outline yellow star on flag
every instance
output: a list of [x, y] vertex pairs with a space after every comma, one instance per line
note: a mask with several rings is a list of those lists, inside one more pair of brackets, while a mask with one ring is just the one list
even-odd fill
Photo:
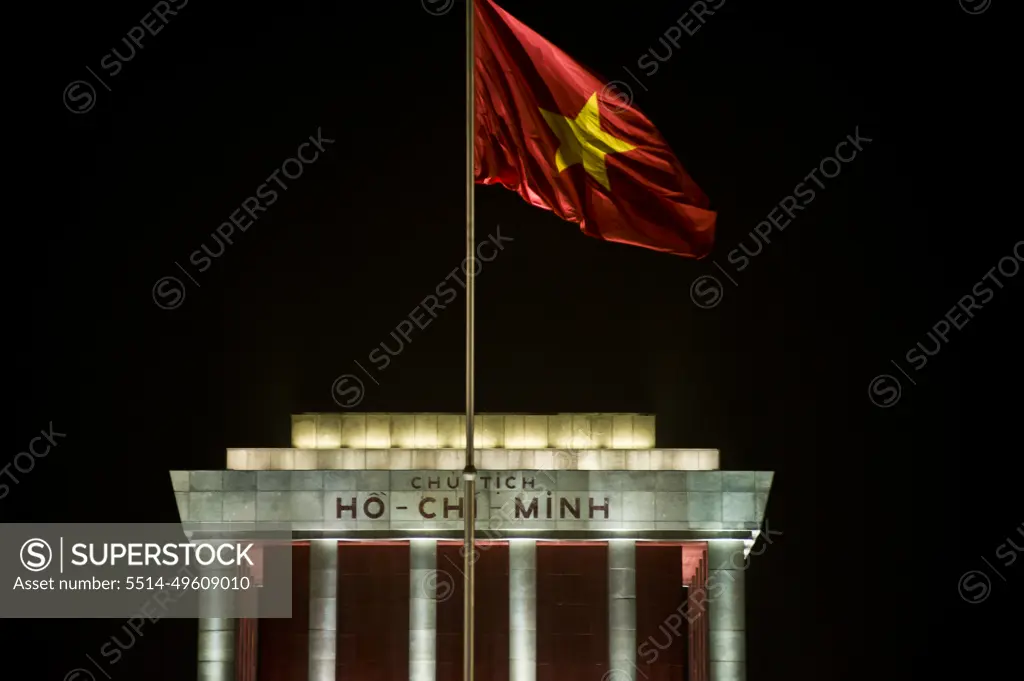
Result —
[[559, 173], [576, 163], [582, 163], [584, 170], [604, 187], [610, 190], [607, 174], [605, 157], [608, 153], [627, 152], [635, 148], [626, 142], [615, 137], [602, 130], [597, 95], [595, 91], [575, 118], [570, 118], [561, 114], [540, 109], [542, 115], [561, 143], [556, 153], [556, 166]]

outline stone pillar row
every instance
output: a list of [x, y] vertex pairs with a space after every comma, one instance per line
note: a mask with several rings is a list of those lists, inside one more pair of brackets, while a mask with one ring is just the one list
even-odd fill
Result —
[[[743, 541], [711, 541], [708, 552], [708, 589], [716, 597], [707, 601], [710, 681], [746, 681]], [[608, 544], [609, 681], [637, 681], [636, 564], [636, 541], [611, 539]], [[336, 539], [311, 541], [309, 640], [309, 681], [345, 681], [336, 679], [336, 645], [338, 548]], [[536, 540], [511, 539], [509, 573], [510, 681], [536, 681], [537, 659]], [[436, 681], [436, 539], [415, 539], [410, 541], [409, 681]], [[235, 681], [235, 619], [203, 617], [199, 618], [198, 681]], [[225, 597], [229, 592], [201, 592], [200, 615], [219, 597]]]

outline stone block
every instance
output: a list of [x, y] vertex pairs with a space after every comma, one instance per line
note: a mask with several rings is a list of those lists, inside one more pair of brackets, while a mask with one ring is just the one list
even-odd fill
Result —
[[600, 468], [603, 470], [626, 470], [626, 452], [622, 450], [604, 450], [600, 452]]
[[438, 446], [438, 417], [434, 414], [417, 414], [415, 417], [416, 449], [436, 449]]
[[289, 471], [294, 470], [294, 449], [277, 449], [275, 450], [270, 450], [270, 464], [269, 468], [272, 470]]
[[626, 452], [626, 464], [625, 468], [628, 470], [650, 470], [650, 459], [651, 455], [649, 451], [645, 450], [631, 450]]
[[337, 598], [311, 598], [309, 604], [309, 654], [312, 659], [334, 659], [337, 623]]
[[250, 449], [248, 457], [248, 468], [251, 470], [269, 470], [271, 467], [271, 450], [262, 448], [260, 449]]
[[616, 414], [612, 416], [612, 447], [619, 449], [624, 449], [633, 448], [633, 416], [629, 414]]
[[[390, 470], [397, 467], [392, 463], [391, 450], [386, 450], [375, 449], [365, 451], [365, 465], [367, 470]], [[396, 451], [404, 452], [409, 464], [411, 464], [411, 457], [410, 450], [398, 450]]]
[[572, 414], [557, 414], [548, 417], [548, 431], [549, 435], [548, 448], [572, 448]]
[[388, 491], [390, 483], [390, 472], [385, 470], [369, 470], [355, 472], [357, 483], [357, 489], [368, 491]]
[[454, 470], [461, 469], [465, 464], [465, 450], [461, 449], [446, 449], [442, 450], [438, 450], [436, 462], [436, 466], [438, 470]]
[[437, 422], [437, 439], [439, 447], [452, 448], [464, 447], [465, 443], [465, 417], [459, 417], [456, 415], [439, 415]]
[[672, 492], [683, 492], [687, 490], [687, 477], [688, 473], [684, 471], [664, 471], [656, 474], [656, 487], [657, 491]]
[[294, 455], [294, 466], [295, 470], [317, 470], [319, 461], [318, 450], [295, 450]]
[[590, 414], [571, 414], [571, 447], [574, 449], [590, 449], [594, 448], [592, 437], [592, 422]]
[[528, 415], [524, 417], [524, 435], [522, 447], [527, 449], [546, 448], [549, 440], [548, 431], [548, 417], [540, 415]]
[[417, 447], [416, 430], [416, 417], [412, 414], [394, 414], [391, 418], [391, 445], [396, 447], [408, 449], [413, 449]]
[[281, 490], [288, 490], [292, 489], [292, 471], [259, 471], [257, 474], [257, 489], [262, 491]]
[[685, 521], [689, 519], [688, 512], [687, 494], [682, 492], [657, 492], [655, 495], [655, 517], [657, 521], [664, 522]]
[[344, 448], [353, 448], [364, 449], [367, 447], [366, 440], [366, 417], [364, 414], [352, 413], [344, 413], [341, 418], [342, 422], [341, 429], [341, 446]]
[[634, 416], [633, 421], [633, 441], [631, 446], [638, 449], [646, 449], [656, 447], [655, 428], [655, 419], [654, 415], [639, 414]]
[[345, 454], [349, 451], [364, 451], [362, 450], [346, 450], [338, 449], [336, 450], [321, 450], [317, 452], [317, 469], [322, 470], [336, 470], [346, 468], [344, 460]]
[[223, 471], [191, 471], [190, 476], [189, 491], [199, 492], [200, 491], [218, 491], [223, 489]]
[[591, 430], [590, 431], [591, 443], [589, 447], [595, 449], [607, 449], [613, 447], [613, 425], [611, 416], [598, 414], [593, 416], [590, 421]]
[[741, 630], [740, 631], [718, 630], [709, 636], [709, 660], [713, 662], [744, 662], [746, 658], [745, 644], [746, 632]]
[[701, 470], [718, 470], [720, 467], [720, 454], [718, 450], [701, 450], [699, 458], [699, 466]]
[[256, 491], [232, 491], [234, 492], [223, 492], [223, 520], [226, 522], [252, 522], [256, 520], [255, 507], [255, 503]]
[[325, 490], [353, 491], [357, 489], [358, 478], [356, 472], [344, 471], [325, 471], [323, 474], [323, 485]]
[[504, 418], [504, 447], [510, 449], [520, 449], [525, 448], [525, 417], [522, 415], [506, 415]]
[[323, 476], [323, 472], [319, 471], [293, 471], [290, 475], [290, 489], [298, 491], [309, 490], [322, 490], [324, 487]]
[[193, 522], [214, 522], [222, 520], [223, 504], [223, 492], [190, 492], [188, 499], [189, 520]]
[[687, 506], [686, 519], [692, 523], [700, 521], [722, 521], [722, 494], [713, 492], [687, 492]]
[[409, 470], [414, 468], [413, 463], [413, 454], [412, 450], [398, 449], [384, 450], [386, 463], [382, 468], [390, 470]]
[[656, 502], [656, 494], [653, 492], [623, 492], [621, 497], [623, 506], [622, 519], [625, 521], [654, 521], [656, 518], [655, 508]]
[[477, 467], [484, 470], [507, 470], [509, 454], [507, 449], [484, 449], [479, 452], [479, 459]]
[[722, 490], [728, 492], [755, 492], [755, 473], [747, 471], [721, 471], [722, 483]]
[[245, 470], [249, 468], [248, 457], [248, 451], [245, 449], [228, 449], [226, 453], [226, 468], [230, 470]]
[[478, 414], [476, 418], [476, 430], [474, 434], [475, 446], [481, 449], [492, 448], [504, 448], [504, 418], [500, 415], [480, 415]]
[[308, 414], [292, 415], [292, 446], [299, 448], [317, 448], [317, 428], [316, 415]]
[[285, 522], [322, 520], [324, 516], [324, 493], [312, 491], [259, 491], [256, 496], [256, 520], [260, 522], [266, 522], [276, 521]]
[[700, 450], [677, 450], [674, 452], [675, 458], [674, 468], [677, 470], [694, 471], [701, 470], [700, 459]]
[[636, 599], [635, 576], [635, 570], [631, 569], [613, 568], [609, 568], [608, 574], [609, 576], [608, 591], [609, 599]]
[[755, 496], [753, 492], [722, 492], [722, 520], [726, 522], [739, 522], [746, 521], [750, 522], [754, 521], [756, 516], [755, 507]]
[[[333, 449], [341, 447], [341, 414], [317, 414], [316, 431], [316, 448], [323, 449]], [[301, 448], [294, 444], [292, 447]]]
[[190, 520], [189, 513], [189, 492], [175, 492], [175, 498], [179, 516], [179, 520], [183, 522]]
[[763, 522], [765, 516], [767, 500], [768, 500], [768, 493], [758, 492], [755, 495], [755, 522]]
[[689, 491], [704, 492], [722, 492], [722, 481], [721, 472], [715, 471], [694, 471], [688, 473], [687, 479]]
[[438, 456], [439, 450], [435, 449], [417, 449], [412, 452], [412, 460], [411, 465], [413, 469], [424, 470], [435, 470], [437, 467]]
[[386, 449], [392, 447], [391, 438], [391, 428], [390, 417], [385, 414], [366, 414], [366, 441], [365, 448], [370, 449]]
[[172, 484], [172, 489], [176, 492], [186, 492], [190, 491], [190, 471], [170, 471], [170, 475]]

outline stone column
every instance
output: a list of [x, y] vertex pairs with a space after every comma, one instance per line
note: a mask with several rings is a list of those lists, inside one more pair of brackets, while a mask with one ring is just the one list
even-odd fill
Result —
[[337, 623], [338, 542], [334, 539], [313, 539], [310, 548], [310, 560], [308, 670], [308, 681], [335, 681], [336, 674]]
[[[211, 589], [198, 591], [198, 681], [235, 681], [236, 627], [236, 619], [216, 616], [229, 612], [234, 598], [234, 592], [227, 589]], [[235, 575], [234, 571], [211, 568], [202, 568], [196, 578], [206, 577], [215, 578]]]
[[536, 595], [536, 541], [528, 539], [510, 539], [509, 544], [509, 621], [510, 681], [536, 681], [537, 662]]
[[636, 681], [636, 655], [637, 651], [636, 630], [636, 581], [635, 558], [636, 544], [634, 540], [612, 539], [608, 541], [608, 564], [609, 670], [607, 677], [609, 681]]
[[199, 618], [198, 663], [198, 681], [234, 681], [235, 643], [235, 618]]
[[410, 543], [410, 598], [409, 621], [409, 681], [435, 681], [436, 675], [436, 588], [439, 581], [436, 568], [436, 539], [412, 539]]
[[708, 596], [708, 642], [707, 646], [710, 681], [746, 681], [745, 617], [745, 591], [744, 582], [745, 570], [744, 543], [740, 540], [709, 541], [707, 582]]

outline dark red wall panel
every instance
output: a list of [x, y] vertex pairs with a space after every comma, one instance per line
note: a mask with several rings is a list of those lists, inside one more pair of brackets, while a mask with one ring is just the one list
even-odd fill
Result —
[[686, 606], [686, 593], [683, 583], [683, 552], [681, 546], [652, 545], [637, 542], [636, 561], [637, 669], [637, 678], [646, 681], [682, 681], [685, 677], [688, 630]]
[[[338, 613], [337, 678], [364, 681], [408, 681], [410, 569], [409, 544], [339, 542], [337, 607]], [[306, 676], [294, 678], [301, 681]]]
[[[289, 681], [293, 679], [306, 679], [308, 675], [308, 636], [310, 548], [308, 544], [297, 544], [292, 547], [292, 615], [291, 619], [261, 618], [258, 623], [259, 640], [258, 645], [258, 681]], [[266, 575], [264, 580], [274, 579], [273, 575]]]
[[608, 572], [607, 545], [602, 543], [574, 544], [537, 542], [537, 629], [538, 681], [594, 681], [602, 678], [608, 667]]
[[243, 618], [238, 620], [236, 632], [236, 658], [235, 677], [236, 681], [258, 681], [257, 673], [258, 665], [258, 619], [252, 618]]
[[[475, 567], [476, 581], [476, 599], [475, 656], [476, 678], [491, 681], [507, 681], [509, 674], [509, 549], [506, 543], [481, 542]], [[461, 544], [439, 543], [437, 554], [438, 587], [437, 618], [437, 681], [462, 681], [462, 674], [464, 570]]]

